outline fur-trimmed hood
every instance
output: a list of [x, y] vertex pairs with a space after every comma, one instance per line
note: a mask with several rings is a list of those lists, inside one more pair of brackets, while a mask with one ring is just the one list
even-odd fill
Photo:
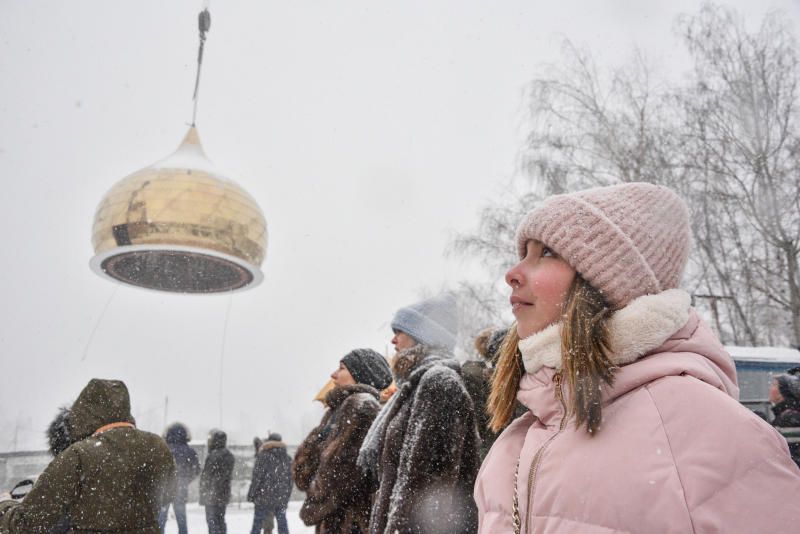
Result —
[[168, 445], [183, 445], [188, 444], [191, 439], [191, 435], [188, 428], [184, 423], [176, 422], [170, 425], [166, 430], [164, 438]]
[[62, 406], [48, 426], [46, 433], [48, 442], [49, 450], [52, 456], [57, 456], [75, 442], [76, 440], [72, 438], [69, 425], [69, 419], [70, 409], [66, 406]]
[[281, 441], [266, 441], [260, 446], [259, 452], [263, 452], [278, 448], [286, 449], [286, 444]]

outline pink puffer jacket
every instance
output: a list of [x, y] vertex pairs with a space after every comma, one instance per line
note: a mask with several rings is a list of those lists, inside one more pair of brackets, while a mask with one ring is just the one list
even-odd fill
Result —
[[565, 417], [565, 406], [556, 394], [560, 380], [559, 331], [556, 325], [520, 343], [527, 372], [521, 381], [518, 399], [531, 410], [513, 422], [496, 441], [480, 469], [474, 493], [480, 516], [479, 533], [503, 534], [514, 532], [512, 509], [515, 493], [515, 470], [520, 462], [516, 489], [522, 533], [775, 533], [800, 533], [800, 471], [791, 460], [785, 440], [768, 424], [739, 404], [734, 364], [714, 335], [689, 306], [688, 295], [675, 289], [661, 294], [637, 299], [613, 317], [612, 328], [612, 360], [621, 365], [613, 387], [604, 392], [603, 424], [594, 437]]

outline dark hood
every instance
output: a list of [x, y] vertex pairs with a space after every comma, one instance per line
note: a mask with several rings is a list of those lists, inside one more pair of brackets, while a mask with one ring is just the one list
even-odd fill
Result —
[[209, 451], [213, 450], [222, 449], [226, 447], [227, 440], [227, 436], [225, 432], [220, 430], [213, 430], [209, 433], [208, 442], [208, 447]]
[[111, 423], [120, 422], [135, 422], [130, 412], [130, 402], [128, 389], [122, 381], [114, 380], [92, 379], [82, 391], [70, 410], [69, 423], [72, 436], [76, 441], [88, 437], [101, 427]]
[[184, 424], [175, 422], [167, 428], [164, 439], [168, 444], [172, 445], [187, 444], [191, 438], [188, 429]]

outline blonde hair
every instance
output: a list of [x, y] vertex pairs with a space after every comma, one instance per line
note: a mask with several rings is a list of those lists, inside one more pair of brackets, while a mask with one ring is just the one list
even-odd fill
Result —
[[588, 432], [593, 433], [599, 428], [602, 420], [602, 385], [613, 385], [615, 368], [608, 358], [608, 320], [613, 312], [608, 306], [602, 294], [581, 277], [577, 275], [565, 301], [561, 338], [561, 349], [563, 370], [571, 396], [571, 412], [575, 414], [577, 426], [585, 425]]
[[518, 348], [519, 339], [515, 322], [509, 329], [500, 347], [498, 362], [492, 377], [490, 393], [487, 402], [487, 410], [490, 416], [489, 427], [493, 432], [498, 433], [511, 421], [516, 404], [516, 395], [519, 387], [519, 383], [524, 371], [523, 363]]
[[[563, 373], [571, 395], [567, 413], [575, 415], [578, 426], [585, 425], [588, 432], [593, 434], [599, 427], [602, 420], [602, 386], [613, 384], [615, 367], [608, 358], [608, 320], [613, 313], [601, 293], [584, 280], [580, 275], [576, 275], [563, 304], [563, 318], [561, 334], [561, 346]], [[511, 421], [516, 403], [516, 396], [524, 369], [518, 346], [519, 340], [516, 325], [512, 325], [501, 346], [499, 359], [492, 381], [487, 407], [491, 417], [489, 425], [494, 432], [499, 432]]]

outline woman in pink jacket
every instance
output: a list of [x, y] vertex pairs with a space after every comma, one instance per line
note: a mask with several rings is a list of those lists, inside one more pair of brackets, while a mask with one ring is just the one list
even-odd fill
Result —
[[501, 429], [511, 418], [517, 399], [531, 410], [511, 423], [494, 444], [481, 467], [474, 493], [480, 516], [480, 533], [674, 533], [701, 532], [738, 533], [800, 533], [800, 471], [790, 458], [786, 442], [772, 427], [737, 402], [738, 392], [734, 363], [711, 331], [691, 307], [689, 295], [678, 288], [690, 250], [689, 219], [685, 203], [667, 188], [643, 183], [632, 183], [551, 197], [524, 218], [517, 231], [519, 262], [506, 275], [516, 322], [504, 342], [489, 401], [492, 428]]

